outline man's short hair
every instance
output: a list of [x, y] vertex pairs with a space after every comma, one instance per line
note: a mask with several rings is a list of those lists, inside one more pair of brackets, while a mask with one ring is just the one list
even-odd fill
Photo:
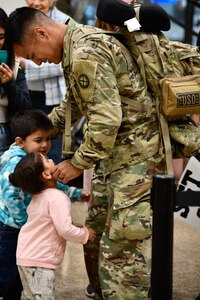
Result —
[[22, 7], [14, 10], [9, 16], [6, 23], [5, 33], [6, 35], [6, 46], [12, 49], [14, 44], [17, 44], [22, 46], [23, 42], [23, 39], [27, 31], [28, 31], [32, 24], [34, 24], [36, 21], [40, 23], [42, 22], [42, 16], [44, 16], [48, 18], [43, 12], [37, 9], [28, 7]]

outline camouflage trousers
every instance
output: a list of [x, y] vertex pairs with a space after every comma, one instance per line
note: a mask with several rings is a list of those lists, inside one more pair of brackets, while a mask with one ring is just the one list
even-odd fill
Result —
[[[143, 175], [146, 171], [142, 172], [134, 167], [129, 167], [112, 173], [106, 180], [98, 170], [94, 175], [92, 187], [92, 197], [86, 224], [96, 230], [98, 238], [93, 242], [88, 242], [84, 247], [85, 258], [86, 266], [90, 282], [95, 290], [95, 299], [124, 300], [147, 300], [149, 298], [151, 263], [151, 214], [149, 189], [151, 182], [151, 178]], [[141, 168], [146, 167], [141, 165]]]

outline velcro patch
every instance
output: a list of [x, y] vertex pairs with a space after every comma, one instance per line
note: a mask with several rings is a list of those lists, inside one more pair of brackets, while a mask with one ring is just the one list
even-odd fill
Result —
[[97, 66], [97, 62], [88, 61], [84, 60], [76, 60], [72, 65], [72, 74], [76, 83], [78, 84], [78, 89], [79, 89], [78, 93], [82, 95], [80, 96], [87, 101], [92, 101], [94, 90], [96, 74]]

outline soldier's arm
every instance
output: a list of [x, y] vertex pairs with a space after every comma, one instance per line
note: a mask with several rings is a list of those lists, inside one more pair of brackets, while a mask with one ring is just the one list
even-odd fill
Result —
[[[84, 100], [87, 107], [87, 111], [88, 125], [85, 133], [84, 140], [77, 151], [75, 153], [71, 161], [74, 166], [81, 169], [86, 169], [90, 168], [99, 161], [109, 156], [113, 149], [118, 131], [122, 120], [122, 113], [121, 100], [117, 86], [116, 76], [117, 69], [120, 64], [118, 60], [113, 61], [113, 57], [105, 57], [105, 61], [101, 56], [101, 63], [98, 63], [98, 57], [94, 57], [93, 55], [89, 55], [87, 60], [82, 60], [79, 66], [83, 68], [84, 73], [81, 73], [80, 69], [73, 68], [73, 72], [76, 80], [79, 86], [79, 92]], [[89, 80], [90, 85], [86, 88], [81, 86], [79, 74], [83, 74], [85, 78]], [[84, 71], [88, 69], [88, 73]], [[93, 78], [91, 78], [91, 74], [93, 74]]]
[[[67, 103], [69, 98], [69, 94], [67, 92], [65, 98], [65, 99], [61, 101], [60, 105], [55, 107], [54, 108], [50, 114], [48, 115], [52, 122], [54, 126], [52, 132], [52, 138], [55, 138], [62, 134], [65, 128], [65, 122], [67, 110]], [[74, 101], [72, 96], [70, 100], [71, 102], [71, 108], [72, 112], [71, 117], [72, 117], [71, 124], [73, 125], [81, 116], [80, 110], [78, 109], [77, 105]]]

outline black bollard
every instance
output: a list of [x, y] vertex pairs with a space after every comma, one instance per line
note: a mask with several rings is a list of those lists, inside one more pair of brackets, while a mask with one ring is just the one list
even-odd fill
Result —
[[154, 176], [152, 188], [151, 193], [151, 204], [153, 212], [152, 243], [152, 263], [151, 286], [151, 300], [172, 300], [173, 290], [173, 220], [174, 206], [176, 193], [175, 178], [172, 176], [163, 174]]

